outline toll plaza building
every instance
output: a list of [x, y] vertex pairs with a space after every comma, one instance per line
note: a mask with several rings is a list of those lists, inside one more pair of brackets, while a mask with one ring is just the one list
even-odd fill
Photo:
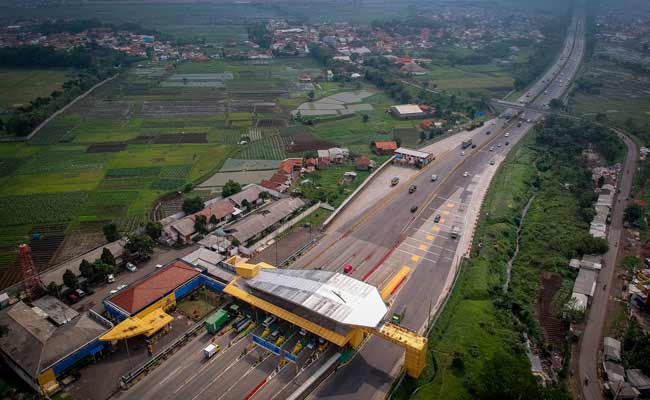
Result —
[[418, 168], [421, 168], [432, 162], [435, 158], [432, 153], [424, 152], [401, 147], [394, 151], [394, 155], [393, 164]]

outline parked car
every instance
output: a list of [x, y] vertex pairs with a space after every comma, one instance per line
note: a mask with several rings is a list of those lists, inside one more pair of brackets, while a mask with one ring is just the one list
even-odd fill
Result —
[[348, 264], [344, 267], [343, 271], [344, 273], [349, 274], [353, 271], [353, 269], [352, 265]]
[[489, 163], [490, 165], [494, 165], [495, 164], [495, 160], [491, 160]]
[[77, 289], [73, 292], [80, 298], [86, 296], [86, 292], [84, 290], [80, 289]]
[[437, 223], [440, 221], [441, 217], [440, 213], [439, 215], [438, 213], [434, 218], [434, 222]]
[[159, 269], [163, 267], [163, 265], [161, 264], [156, 264], [156, 269]]
[[415, 205], [411, 207], [410, 210], [411, 213], [415, 213], [418, 209], [418, 206], [415, 206]]
[[130, 262], [126, 264], [126, 269], [131, 272], [136, 272], [138, 270], [136, 266], [132, 263], [130, 263]]
[[438, 176], [435, 174], [434, 173], [431, 177], [431, 181], [436, 181], [438, 180]]
[[466, 171], [463, 173], [463, 177], [468, 177], [469, 175], [470, 174]]
[[113, 283], [115, 282], [115, 278], [113, 274], [108, 274], [106, 280], [107, 278], [107, 283]]

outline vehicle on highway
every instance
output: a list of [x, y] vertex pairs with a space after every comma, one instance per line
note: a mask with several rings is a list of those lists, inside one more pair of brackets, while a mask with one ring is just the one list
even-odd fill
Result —
[[[506, 132], [504, 135], [504, 137], [509, 137], [510, 133], [511, 132]], [[519, 126], [521, 125], [520, 123]]]
[[164, 266], [161, 264], [156, 264], [155, 268], [158, 269], [162, 268]]
[[398, 184], [399, 182], [399, 177], [393, 177], [391, 181], [391, 186], [394, 186]]
[[462, 149], [465, 149], [471, 146], [472, 144], [472, 139], [469, 139], [462, 142]]
[[501, 147], [501, 143], [498, 143], [497, 146], [499, 149]]
[[431, 177], [431, 181], [436, 181], [438, 180], [438, 176], [435, 174], [434, 173]]
[[434, 218], [434, 222], [437, 223], [440, 221], [441, 217], [440, 213], [439, 215], [438, 213]]
[[509, 141], [506, 141], [505, 144], [506, 146], [509, 145]]
[[469, 175], [470, 174], [466, 171], [463, 173], [463, 177], [468, 177]]
[[450, 235], [451, 239], [456, 239], [459, 237], [460, 233], [460, 229], [455, 225], [451, 227], [451, 233]]
[[396, 312], [393, 313], [391, 317], [391, 322], [395, 324], [399, 324], [403, 319], [406, 311], [406, 306], [407, 305], [403, 304], [397, 308]]
[[350, 274], [353, 270], [353, 266], [349, 264], [348, 264], [343, 268], [343, 272], [346, 274]]
[[138, 270], [136, 266], [132, 263], [130, 263], [130, 262], [126, 264], [126, 269], [131, 272], [136, 272]]
[[417, 190], [417, 186], [415, 185], [411, 185], [408, 190], [409, 193], [412, 193], [416, 191]]
[[495, 160], [492, 160], [488, 163], [491, 165], [495, 165]]
[[465, 155], [465, 151], [461, 151], [461, 156], [464, 156]]
[[210, 344], [202, 350], [205, 358], [208, 359], [210, 358], [215, 354], [220, 351], [220, 345], [216, 344]]
[[489, 149], [489, 151], [494, 151], [495, 147], [493, 146], [492, 145]]
[[418, 206], [413, 206], [410, 208], [410, 212], [412, 213], [414, 213], [418, 210]]
[[475, 149], [477, 147], [476, 144], [474, 144], [470, 147], [473, 149]]
[[490, 135], [491, 133], [491, 132], [489, 129], [487, 132], [486, 130], [486, 135]]

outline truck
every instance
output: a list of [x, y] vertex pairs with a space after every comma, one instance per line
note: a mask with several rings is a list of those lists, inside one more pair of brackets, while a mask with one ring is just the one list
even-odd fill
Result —
[[211, 343], [203, 349], [203, 353], [206, 359], [210, 358], [219, 351], [220, 351], [220, 346], [217, 344], [213, 344]]
[[460, 230], [458, 226], [454, 225], [451, 228], [451, 237], [452, 239], [456, 239], [458, 238], [460, 234]]
[[391, 322], [395, 324], [399, 324], [403, 319], [406, 311], [406, 306], [407, 305], [403, 304], [397, 308], [396, 312], [393, 313], [391, 318]]
[[250, 317], [246, 315], [246, 317], [242, 319], [237, 323], [236, 323], [234, 327], [236, 332], [239, 333], [246, 329], [251, 323], [252, 321]]
[[462, 144], [462, 148], [465, 149], [471, 146], [472, 144], [472, 139], [468, 139], [470, 140], [463, 141]]
[[227, 323], [230, 318], [229, 313], [223, 309], [219, 309], [211, 315], [204, 321], [204, 325], [209, 333], [214, 335]]

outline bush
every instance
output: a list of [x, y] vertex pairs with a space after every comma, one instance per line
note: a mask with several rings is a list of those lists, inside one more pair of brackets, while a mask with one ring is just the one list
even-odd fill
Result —
[[76, 288], [78, 281], [77, 277], [71, 270], [67, 269], [66, 270], [63, 275], [63, 281], [66, 286], [70, 288]]
[[241, 191], [241, 185], [238, 183], [232, 180], [228, 180], [224, 186], [222, 190], [222, 195], [223, 197], [227, 197], [237, 193]]
[[204, 203], [199, 196], [194, 197], [185, 199], [183, 203], [182, 208], [186, 215], [190, 215], [196, 213], [204, 208]]
[[146, 234], [154, 240], [157, 240], [162, 234], [162, 224], [159, 222], [148, 221], [145, 227]]
[[105, 237], [108, 242], [112, 242], [117, 241], [120, 237], [117, 227], [114, 223], [110, 223], [103, 226], [103, 232]]

